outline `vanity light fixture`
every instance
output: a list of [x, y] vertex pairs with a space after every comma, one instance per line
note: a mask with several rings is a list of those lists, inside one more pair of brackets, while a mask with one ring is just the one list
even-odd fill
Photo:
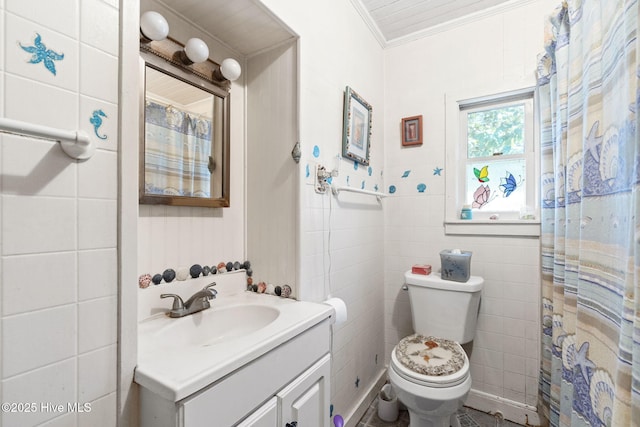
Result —
[[154, 55], [164, 60], [190, 74], [194, 74], [223, 89], [228, 93], [232, 82], [238, 79], [241, 73], [241, 67], [237, 60], [230, 58], [224, 59], [220, 65], [209, 58], [209, 47], [202, 39], [195, 37], [189, 39], [184, 45], [178, 41], [169, 36], [169, 25], [167, 21], [160, 13], [153, 11], [147, 11], [140, 16], [140, 50]]
[[183, 51], [184, 55], [182, 58], [186, 65], [190, 65], [194, 63], [198, 63], [203, 62], [207, 60], [209, 56], [209, 49], [206, 43], [202, 40], [198, 38], [191, 38], [186, 43]]
[[239, 63], [235, 59], [231, 58], [227, 58], [222, 61], [220, 66], [214, 70], [213, 74], [213, 78], [219, 81], [223, 81], [226, 80], [231, 81], [235, 81], [240, 76], [241, 72], [241, 67]]
[[169, 35], [169, 26], [167, 20], [160, 13], [153, 11], [147, 11], [140, 17], [140, 28], [142, 39], [147, 42], [164, 40]]

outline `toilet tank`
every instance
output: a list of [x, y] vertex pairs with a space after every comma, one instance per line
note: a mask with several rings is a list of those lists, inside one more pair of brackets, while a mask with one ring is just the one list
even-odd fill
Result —
[[481, 277], [471, 276], [467, 282], [456, 282], [441, 279], [439, 275], [420, 275], [406, 271], [405, 276], [405, 282], [408, 287], [411, 307], [414, 332], [453, 340], [463, 344], [473, 340], [476, 329], [481, 293], [484, 281]]

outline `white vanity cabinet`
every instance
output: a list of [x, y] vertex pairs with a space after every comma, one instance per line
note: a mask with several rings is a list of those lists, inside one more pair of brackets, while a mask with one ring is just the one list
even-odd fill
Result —
[[288, 422], [297, 421], [299, 426], [329, 427], [330, 369], [330, 319], [326, 318], [320, 322], [223, 377], [185, 398], [175, 402], [160, 395], [145, 387], [140, 387], [141, 427], [147, 427], [285, 427]]
[[255, 411], [248, 417], [237, 425], [237, 427], [270, 427], [279, 425], [278, 422], [278, 398], [274, 396], [270, 400]]
[[240, 423], [236, 427], [262, 427], [285, 426], [293, 421], [297, 421], [297, 426], [324, 426], [329, 416], [329, 400], [330, 357], [328, 354], [279, 392], [275, 396]]
[[330, 369], [330, 356], [328, 354], [277, 394], [281, 417], [279, 426], [284, 426], [292, 421], [297, 421], [298, 426], [302, 427], [309, 426], [324, 426], [329, 419]]

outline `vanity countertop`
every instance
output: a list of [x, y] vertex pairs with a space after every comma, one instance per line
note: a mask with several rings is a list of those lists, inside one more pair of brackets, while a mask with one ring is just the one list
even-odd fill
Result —
[[[219, 293], [217, 299], [212, 300], [210, 309], [181, 318], [173, 319], [160, 312], [138, 323], [138, 363], [134, 378], [136, 383], [171, 401], [179, 401], [213, 383], [333, 315], [333, 308], [324, 304], [300, 301], [246, 291]], [[216, 338], [210, 339], [207, 331], [213, 332]], [[231, 319], [225, 318], [228, 312]]]

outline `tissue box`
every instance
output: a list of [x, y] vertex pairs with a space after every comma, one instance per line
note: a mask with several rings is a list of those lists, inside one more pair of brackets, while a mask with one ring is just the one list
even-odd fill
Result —
[[427, 275], [431, 274], [432, 269], [431, 265], [416, 265], [412, 266], [412, 273], [415, 274]]
[[470, 276], [470, 264], [472, 252], [468, 251], [462, 251], [458, 254], [454, 253], [450, 250], [444, 250], [440, 252], [441, 264], [441, 279], [446, 280], [460, 282], [467, 282]]

